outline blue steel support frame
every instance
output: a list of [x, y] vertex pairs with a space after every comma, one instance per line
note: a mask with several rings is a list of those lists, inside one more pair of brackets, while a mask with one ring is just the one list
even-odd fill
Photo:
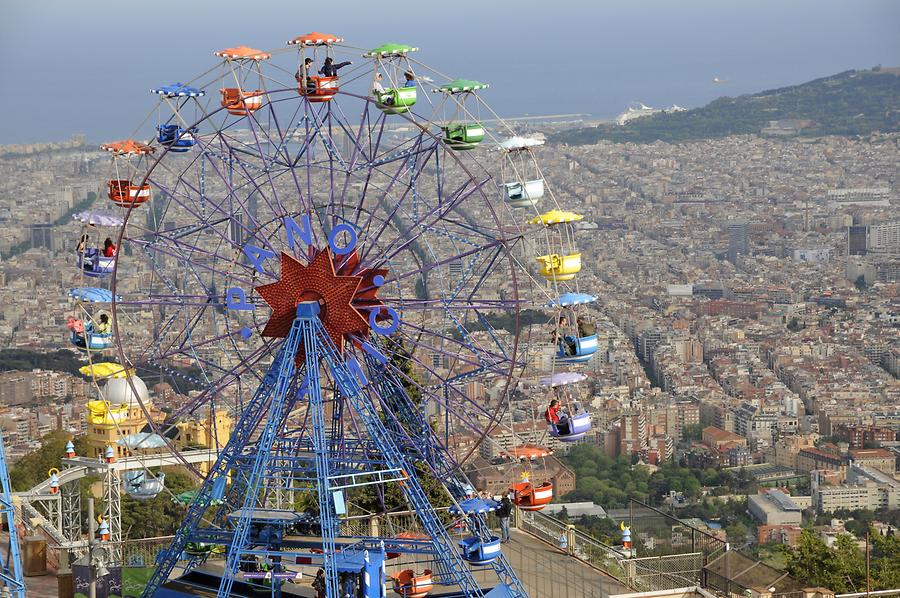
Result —
[[[431, 504], [414, 472], [412, 451], [400, 449], [392, 432], [382, 419], [377, 407], [381, 402], [377, 394], [391, 391], [381, 379], [372, 385], [354, 358], [341, 355], [318, 318], [319, 306], [314, 301], [298, 304], [295, 320], [271, 367], [248, 405], [223, 452], [199, 491], [169, 549], [161, 557], [143, 596], [153, 596], [173, 571], [189, 541], [208, 541], [228, 544], [224, 573], [218, 589], [218, 596], [229, 596], [243, 558], [249, 555], [278, 555], [277, 551], [254, 549], [248, 541], [259, 497], [271, 472], [284, 470], [284, 461], [293, 463], [297, 459], [272, 453], [283, 436], [284, 419], [296, 400], [308, 395], [310, 420], [308, 430], [311, 436], [321, 530], [323, 568], [326, 574], [326, 597], [340, 597], [336, 542], [339, 525], [329, 481], [336, 474], [334, 448], [329, 442], [321, 375], [327, 370], [336, 388], [335, 403], [353, 409], [379, 453], [381, 466], [404, 472], [406, 478], [400, 484], [407, 499], [414, 508], [430, 541], [433, 555], [443, 583], [458, 585], [466, 597], [484, 598], [486, 594], [479, 586]], [[242, 504], [229, 530], [204, 528], [200, 525], [206, 511], [224, 496], [224, 480], [229, 474], [233, 481], [226, 504]], [[505, 559], [501, 558], [493, 567], [513, 597], [527, 598], [527, 594]], [[468, 515], [468, 527], [478, 535], [486, 539], [491, 534], [481, 515]], [[297, 372], [295, 360], [301, 342], [304, 352], [303, 371]], [[394, 378], [388, 384], [407, 401], [402, 385]], [[214, 518], [216, 523], [225, 523], [225, 507]], [[440, 457], [425, 449], [427, 462]], [[279, 585], [273, 582], [272, 595], [280, 595]], [[188, 563], [189, 568], [203, 561], [201, 557]]]
[[0, 581], [9, 591], [11, 596], [18, 598], [25, 598], [25, 588], [19, 548], [17, 529], [15, 523], [14, 508], [11, 498], [11, 487], [2, 437], [0, 437], [0, 486], [2, 486], [2, 495], [0, 495], [0, 506], [9, 531], [9, 544], [6, 558], [0, 552]]

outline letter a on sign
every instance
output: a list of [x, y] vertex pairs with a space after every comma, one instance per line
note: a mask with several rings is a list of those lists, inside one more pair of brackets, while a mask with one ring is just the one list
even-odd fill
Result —
[[275, 257], [276, 253], [251, 245], [246, 245], [243, 249], [244, 255], [250, 260], [257, 272], [261, 273], [265, 273], [263, 266], [263, 262], [268, 259]]

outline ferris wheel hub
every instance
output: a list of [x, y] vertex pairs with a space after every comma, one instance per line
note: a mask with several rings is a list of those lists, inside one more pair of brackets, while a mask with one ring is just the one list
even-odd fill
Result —
[[339, 268], [335, 266], [335, 260], [330, 249], [326, 248], [317, 252], [307, 266], [288, 254], [281, 252], [281, 278], [276, 282], [260, 286], [255, 289], [272, 309], [272, 314], [261, 334], [262, 336], [283, 338], [288, 335], [293, 321], [299, 314], [301, 309], [309, 312], [313, 303], [323, 326], [339, 351], [343, 352], [344, 340], [352, 335], [363, 338], [369, 334], [370, 328], [369, 318], [361, 312], [365, 309], [382, 305], [376, 298], [377, 286], [374, 291], [363, 286], [364, 282], [378, 275], [383, 276], [386, 271], [382, 270], [375, 271], [363, 269], [356, 273], [346, 267], [348, 263], [358, 264], [359, 260], [338, 255]]

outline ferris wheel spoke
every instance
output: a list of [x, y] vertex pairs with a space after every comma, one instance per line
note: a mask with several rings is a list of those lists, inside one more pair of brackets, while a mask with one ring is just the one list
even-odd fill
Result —
[[[218, 236], [220, 240], [230, 246], [234, 246], [233, 241], [216, 227], [210, 225], [209, 220], [193, 208], [188, 205], [188, 200], [191, 198], [185, 196], [181, 193], [177, 192], [158, 181], [154, 181], [154, 185], [167, 194], [168, 198], [192, 216], [202, 223], [202, 228], [197, 229], [197, 233], [211, 232]], [[234, 221], [232, 214], [222, 206], [213, 204], [210, 202], [208, 207], [213, 207], [215, 211], [227, 218], [229, 223]], [[267, 243], [269, 250], [275, 250], [271, 243]], [[157, 237], [161, 236], [157, 230]]]
[[388, 184], [376, 198], [375, 202], [381, 210], [389, 215], [381, 220], [381, 225], [376, 234], [371, 235], [370, 231], [373, 221], [374, 211], [369, 212], [369, 217], [364, 226], [359, 226], [359, 217], [362, 212], [362, 205], [367, 193], [369, 182], [368, 178], [361, 194], [361, 198], [354, 215], [354, 224], [363, 229], [364, 233], [364, 238], [369, 239], [371, 244], [376, 244], [389, 223], [400, 228], [400, 236], [405, 236], [409, 233], [407, 228], [397, 216], [412, 188], [409, 184], [398, 198], [392, 198], [393, 208], [387, 205], [389, 201], [388, 196], [391, 190], [406, 169], [405, 162], [400, 164], [397, 170], [392, 176]]
[[[264, 153], [260, 140], [260, 136], [264, 135], [266, 139], [270, 144], [275, 145], [270, 137], [262, 131], [260, 131], [258, 126], [253, 126], [259, 124], [254, 115], [250, 120], [250, 130], [253, 136], [256, 148], [265, 165]], [[272, 180], [268, 166], [263, 169], [267, 176], [270, 188], [271, 188], [273, 200], [278, 208], [277, 214], [284, 214], [285, 210], [280, 201], [275, 184]], [[270, 108], [270, 112], [274, 114], [274, 109]], [[249, 173], [245, 173], [250, 180]], [[279, 139], [279, 144], [284, 140]], [[285, 167], [288, 164], [284, 163]]]
[[176, 419], [193, 412], [204, 405], [218, 395], [230, 385], [248, 375], [260, 382], [262, 378], [255, 369], [260, 358], [269, 354], [271, 347], [262, 345], [248, 355], [235, 367], [229, 370], [222, 368], [223, 376], [217, 381], [211, 384], [193, 400], [187, 402], [180, 408], [172, 413], [172, 417]]
[[[437, 268], [445, 266], [450, 263], [492, 248], [502, 245], [502, 241], [496, 240], [450, 257], [439, 260], [425, 265], [420, 268], [412, 270], [392, 276], [391, 280], [404, 280], [417, 275], [423, 275]], [[394, 258], [396, 251], [386, 259]]]
[[[241, 199], [241, 194], [237, 191], [244, 190], [246, 186], [251, 188], [248, 198], [255, 194], [260, 197], [274, 214], [283, 213], [283, 208], [275, 197], [275, 205], [269, 198], [268, 194], [264, 192], [254, 176], [249, 173], [250, 164], [234, 155], [240, 152], [223, 141], [225, 156], [217, 155], [218, 159], [228, 167], [228, 176], [211, 160], [211, 166], [219, 177], [228, 192], [222, 203], [229, 199], [238, 202], [243, 212], [254, 219], [252, 212]], [[242, 183], [235, 187], [233, 178], [234, 166], [235, 161], [244, 177]], [[234, 210], [219, 208], [225, 214], [231, 215]], [[274, 185], [271, 181], [271, 173], [263, 172], [269, 179], [270, 184], [274, 189]]]
[[[442, 204], [440, 203], [423, 216], [413, 227], [414, 233], [407, 236], [399, 236], [381, 250], [382, 254], [388, 261], [411, 244], [417, 241], [421, 235], [430, 230], [462, 202], [479, 190], [488, 181], [486, 180], [475, 183], [473, 188], [467, 190], [467, 185], [470, 181], [461, 185], [453, 194], [453, 198]], [[378, 234], [361, 258], [365, 261], [367, 253], [378, 242]], [[399, 241], [403, 241], [400, 246], [393, 246]], [[463, 254], [455, 257], [462, 257], [467, 254]]]
[[[417, 331], [416, 339], [412, 339], [418, 347], [435, 353], [439, 353], [458, 360], [472, 367], [493, 367], [498, 363], [506, 361], [505, 357], [470, 345], [465, 342], [433, 331], [425, 327], [416, 325], [406, 322], [404, 325]], [[434, 339], [442, 345], [451, 345], [447, 348], [430, 344], [422, 340], [423, 337], [429, 337]], [[494, 357], [493, 364], [487, 363], [486, 356]], [[464, 349], [472, 354], [472, 356], [465, 355], [460, 351]]]
[[[408, 383], [412, 384], [439, 404], [458, 415], [460, 420], [469, 420], [469, 429], [483, 432], [484, 428], [480, 424], [478, 420], [482, 417], [492, 420], [497, 417], [495, 413], [492, 413], [476, 402], [471, 400], [457, 387], [449, 384], [436, 387], [426, 387], [403, 375], [403, 379]], [[438, 379], [442, 378], [435, 370], [413, 354], [408, 357], [423, 371]], [[447, 397], [441, 398], [443, 393], [434, 391], [441, 390], [459, 399], [451, 403]], [[462, 405], [467, 405], [469, 410], [461, 410]], [[399, 370], [394, 368], [395, 372]]]

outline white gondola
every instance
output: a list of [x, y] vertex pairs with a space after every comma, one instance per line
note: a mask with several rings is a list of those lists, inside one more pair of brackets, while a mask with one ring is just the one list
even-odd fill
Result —
[[128, 495], [133, 498], [139, 500], [147, 500], [155, 498], [163, 491], [164, 487], [165, 474], [161, 471], [154, 475], [149, 475], [145, 470], [134, 470], [130, 471], [126, 471], [123, 477], [123, 484]]

